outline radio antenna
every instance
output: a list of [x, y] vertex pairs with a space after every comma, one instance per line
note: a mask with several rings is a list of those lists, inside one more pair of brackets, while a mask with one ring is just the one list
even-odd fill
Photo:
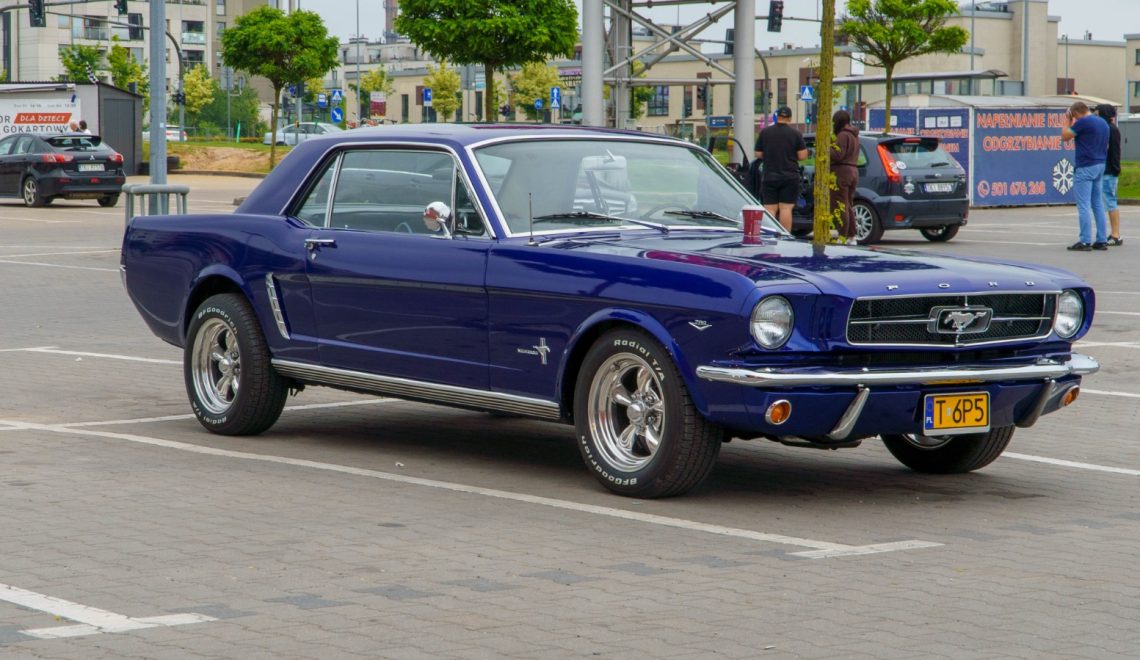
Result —
[[530, 232], [530, 240], [528, 244], [532, 246], [537, 245], [534, 239], [534, 233], [533, 224], [534, 220], [533, 215], [533, 204], [532, 193], [528, 193], [528, 213]]

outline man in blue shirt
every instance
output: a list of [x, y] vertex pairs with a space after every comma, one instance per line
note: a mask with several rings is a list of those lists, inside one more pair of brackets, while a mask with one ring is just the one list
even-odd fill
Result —
[[[1067, 113], [1068, 127], [1062, 128], [1061, 134], [1064, 140], [1075, 140], [1076, 162], [1074, 186], [1079, 222], [1079, 240], [1067, 249], [1078, 251], [1107, 250], [1107, 219], [1102, 191], [1105, 166], [1108, 151], [1109, 131], [1107, 123], [1099, 117], [1092, 114], [1084, 102], [1078, 101], [1073, 103]], [[1092, 226], [1094, 215], [1096, 222], [1096, 241], [1092, 240]]]

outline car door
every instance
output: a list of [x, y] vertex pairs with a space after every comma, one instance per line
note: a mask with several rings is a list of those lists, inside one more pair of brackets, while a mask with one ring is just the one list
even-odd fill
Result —
[[457, 185], [467, 195], [467, 184], [449, 151], [400, 147], [349, 150], [341, 157], [326, 228], [312, 233], [308, 271], [319, 338], [321, 362], [324, 366], [483, 390], [488, 387], [488, 303], [485, 282], [486, 260], [491, 242], [482, 226], [450, 236], [430, 232], [423, 219], [425, 207], [432, 202], [444, 202], [454, 209]]
[[19, 195], [19, 183], [15, 176], [18, 170], [15, 162], [16, 158], [12, 152], [19, 136], [10, 136], [0, 141], [0, 195]]

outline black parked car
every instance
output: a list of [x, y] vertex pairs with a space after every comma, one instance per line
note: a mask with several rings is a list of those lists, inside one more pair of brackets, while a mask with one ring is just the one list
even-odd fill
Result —
[[[966, 174], [959, 164], [939, 146], [939, 139], [934, 137], [875, 133], [861, 133], [860, 138], [859, 181], [855, 196], [854, 212], [858, 241], [863, 244], [878, 242], [885, 230], [918, 229], [928, 241], [949, 241], [968, 220], [969, 206]], [[812, 153], [803, 164], [803, 193], [793, 213], [793, 233], [801, 237], [812, 232], [814, 169], [814, 135], [809, 135], [804, 137]]]
[[74, 133], [60, 134], [16, 134], [0, 140], [0, 195], [20, 197], [27, 206], [43, 206], [60, 197], [71, 199], [97, 199], [101, 207], [114, 207], [117, 203], [125, 180], [122, 155], [102, 142], [99, 136]]

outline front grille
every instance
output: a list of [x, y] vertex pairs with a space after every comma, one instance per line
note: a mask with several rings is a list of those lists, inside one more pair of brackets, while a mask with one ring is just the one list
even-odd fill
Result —
[[[1056, 293], [967, 294], [857, 299], [852, 307], [847, 326], [847, 342], [857, 345], [906, 345], [959, 346], [1037, 338], [1047, 336], [1051, 330], [1057, 297]], [[980, 332], [935, 331], [931, 328], [940, 308], [967, 311], [990, 311], [989, 327]]]

